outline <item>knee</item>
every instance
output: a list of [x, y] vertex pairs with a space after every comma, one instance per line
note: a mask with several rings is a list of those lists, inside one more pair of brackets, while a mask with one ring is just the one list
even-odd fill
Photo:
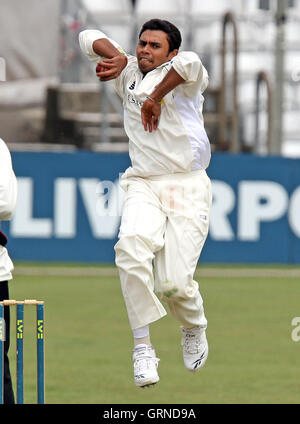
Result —
[[135, 236], [122, 236], [116, 244], [114, 250], [115, 248], [116, 259], [115, 257], [117, 267], [131, 266], [129, 264], [152, 262], [153, 257], [153, 253], [150, 244], [147, 240], [142, 237], [134, 235]]
[[198, 283], [191, 278], [190, 279], [186, 278], [176, 279], [176, 278], [161, 285], [161, 295], [163, 296], [163, 300], [167, 302], [179, 302], [193, 298], [199, 289]]

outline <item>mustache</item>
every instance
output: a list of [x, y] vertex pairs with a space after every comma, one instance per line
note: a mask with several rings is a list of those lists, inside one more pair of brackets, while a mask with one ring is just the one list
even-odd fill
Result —
[[149, 56], [139, 56], [138, 59], [145, 59], [151, 61], [152, 61], [152, 58]]

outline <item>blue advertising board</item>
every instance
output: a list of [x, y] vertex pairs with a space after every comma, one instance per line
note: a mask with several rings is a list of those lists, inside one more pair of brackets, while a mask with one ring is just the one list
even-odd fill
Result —
[[[84, 152], [62, 153], [44, 153], [14, 152], [12, 156], [19, 189], [16, 211], [12, 222], [3, 222], [2, 226], [9, 238], [9, 250], [13, 260], [91, 262], [114, 262], [114, 245], [117, 240], [124, 194], [119, 185], [119, 177], [131, 163], [127, 153], [106, 153]], [[248, 154], [232, 155], [224, 153], [214, 153], [207, 172], [213, 184], [213, 202], [209, 235], [200, 258], [200, 263], [278, 263], [293, 264], [300, 263], [300, 160], [277, 157], [262, 157]]]

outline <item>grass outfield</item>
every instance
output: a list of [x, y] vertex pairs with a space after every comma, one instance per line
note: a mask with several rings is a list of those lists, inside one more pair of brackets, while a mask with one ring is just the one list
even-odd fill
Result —
[[[152, 341], [161, 360], [159, 367], [160, 381], [154, 388], [144, 389], [136, 388], [133, 382], [131, 354], [132, 338], [115, 268], [53, 265], [16, 264], [15, 276], [10, 285], [10, 298], [21, 300], [25, 298], [43, 299], [46, 305], [46, 402], [56, 404], [84, 403], [107, 404], [148, 404], [261, 403], [299, 403], [299, 374], [300, 342], [294, 342], [291, 337], [293, 317], [300, 316], [300, 268], [276, 268], [214, 267], [202, 267], [197, 269], [197, 278], [204, 301], [208, 325], [207, 335], [211, 351], [204, 368], [195, 376], [184, 368], [181, 355], [179, 326], [169, 314], [151, 326]], [[34, 313], [32, 308], [25, 310], [25, 403], [36, 403], [36, 347], [34, 329]], [[12, 307], [10, 362], [12, 373], [15, 377], [15, 311]]]

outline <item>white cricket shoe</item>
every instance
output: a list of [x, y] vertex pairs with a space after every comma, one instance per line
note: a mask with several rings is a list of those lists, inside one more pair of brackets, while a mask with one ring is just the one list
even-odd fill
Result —
[[195, 372], [199, 370], [205, 364], [208, 354], [208, 345], [205, 331], [207, 327], [201, 327], [200, 326], [186, 329], [182, 326], [182, 341], [181, 343], [183, 347], [183, 358], [185, 366], [189, 371]]
[[149, 386], [156, 384], [159, 380], [157, 369], [159, 361], [159, 358], [156, 358], [155, 351], [153, 347], [146, 344], [141, 344], [136, 346], [133, 352], [134, 372], [134, 379], [136, 386], [141, 387]]

